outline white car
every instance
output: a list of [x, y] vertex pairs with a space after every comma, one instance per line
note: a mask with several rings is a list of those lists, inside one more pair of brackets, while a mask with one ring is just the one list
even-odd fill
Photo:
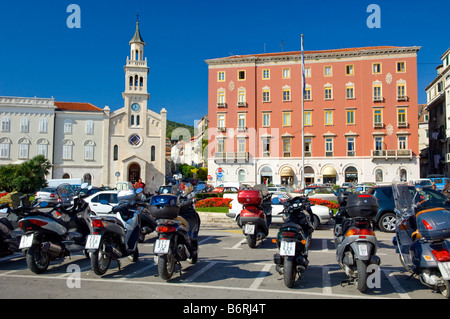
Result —
[[[117, 190], [109, 190], [107, 191], [101, 191], [94, 194], [84, 199], [89, 205], [91, 211], [97, 214], [108, 214], [112, 210], [112, 206], [116, 206], [118, 203], [117, 195], [119, 191]], [[100, 201], [105, 200], [110, 204], [101, 204]]]
[[[284, 208], [282, 203], [285, 199], [293, 196], [286, 194], [272, 194], [272, 223], [283, 223], [283, 216], [282, 212]], [[314, 228], [316, 228], [321, 224], [325, 224], [329, 222], [331, 218], [330, 211], [328, 207], [321, 205], [315, 205], [311, 207], [313, 214], [313, 220]], [[240, 221], [240, 213], [242, 209], [242, 205], [237, 200], [237, 198], [233, 198], [233, 200], [229, 206], [229, 213], [227, 213], [227, 216], [237, 221], [238, 225], [241, 226]]]

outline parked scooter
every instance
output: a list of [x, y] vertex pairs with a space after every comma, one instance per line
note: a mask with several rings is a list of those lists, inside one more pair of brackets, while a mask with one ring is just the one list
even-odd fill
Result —
[[[22, 251], [26, 251], [26, 260], [28, 268], [33, 272], [37, 274], [44, 273], [48, 268], [51, 260], [62, 259], [74, 252], [84, 251], [87, 236], [90, 232], [89, 205], [81, 198], [80, 194], [76, 194], [69, 184], [63, 184], [57, 187], [57, 192], [62, 201], [56, 205], [54, 209], [49, 212], [34, 211], [32, 215], [24, 218], [19, 221], [19, 226], [24, 232], [19, 247]], [[56, 210], [61, 216], [57, 218], [51, 214]], [[86, 188], [88, 183], [84, 183], [81, 188]], [[45, 207], [45, 203], [41, 203], [41, 207]]]
[[19, 226], [19, 220], [33, 211], [38, 206], [36, 202], [31, 204], [28, 201], [28, 196], [17, 193], [16, 198], [12, 198], [13, 204], [14, 206], [14, 201], [17, 207], [12, 208], [8, 203], [0, 205], [0, 209], [5, 212], [1, 214], [0, 221], [0, 257], [4, 257], [20, 251], [19, 247], [21, 238], [23, 232]]
[[[139, 210], [143, 200], [142, 188], [136, 189], [121, 190], [118, 194], [119, 205], [113, 207], [111, 212], [115, 216], [92, 217], [92, 233], [88, 236], [85, 247], [90, 256], [92, 269], [94, 273], [100, 276], [105, 274], [109, 268], [111, 260], [115, 260], [119, 262], [119, 270], [120, 266], [119, 258], [128, 257], [132, 262], [136, 262], [139, 257], [138, 243], [141, 230], [141, 217]], [[107, 204], [106, 200], [104, 203], [103, 204]]]
[[185, 196], [179, 196], [168, 194], [153, 196], [150, 205], [150, 211], [152, 215], [156, 220], [158, 225], [156, 229], [158, 236], [154, 246], [155, 262], [158, 266], [158, 272], [163, 280], [169, 280], [173, 275], [176, 266], [179, 266], [181, 274], [181, 261], [187, 261], [192, 264], [196, 263], [198, 258], [198, 244], [197, 239], [200, 227], [200, 218], [195, 209], [192, 193]]
[[395, 210], [397, 216], [396, 231], [396, 235], [393, 240], [396, 250], [399, 255], [402, 265], [411, 273], [419, 279], [421, 283], [430, 288], [441, 293], [445, 298], [450, 298], [450, 249], [449, 242], [445, 240], [450, 238], [450, 211], [445, 210], [445, 208], [437, 208], [425, 209], [421, 206], [427, 199], [421, 195], [422, 187], [416, 186], [414, 196], [411, 192], [407, 185], [403, 183], [393, 182], [393, 193], [396, 207]]
[[261, 241], [268, 236], [272, 218], [271, 214], [272, 210], [271, 201], [271, 195], [268, 191], [265, 185], [260, 184], [253, 187], [253, 189], [240, 190], [237, 198], [239, 203], [243, 205], [240, 215], [240, 221], [242, 225], [243, 233], [250, 248], [255, 248], [257, 241]]
[[297, 274], [300, 279], [302, 273], [306, 270], [309, 264], [308, 257], [308, 250], [314, 228], [310, 219], [312, 215], [311, 204], [307, 197], [295, 197], [286, 201], [283, 213], [284, 224], [281, 227], [277, 235], [277, 239], [272, 241], [278, 244], [279, 253], [274, 254], [274, 263], [279, 274], [284, 276], [284, 283], [289, 289], [295, 285]]
[[334, 237], [335, 237], [336, 257], [337, 262], [349, 278], [341, 283], [353, 283], [356, 279], [357, 283], [357, 289], [364, 293], [367, 289], [367, 279], [371, 268], [368, 269], [369, 265], [380, 265], [380, 258], [376, 255], [377, 249], [377, 240], [374, 231], [373, 217], [377, 214], [378, 204], [376, 198], [368, 194], [355, 194], [344, 192], [339, 194], [338, 199], [340, 207], [338, 213], [331, 217], [335, 220]]

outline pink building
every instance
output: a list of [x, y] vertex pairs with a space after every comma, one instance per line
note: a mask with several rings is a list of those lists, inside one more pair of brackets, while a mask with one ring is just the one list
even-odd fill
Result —
[[[304, 107], [304, 129], [305, 179], [307, 183], [317, 183], [330, 182], [340, 184], [347, 181], [370, 182], [390, 182], [396, 177], [409, 180], [419, 177], [418, 153], [417, 82], [417, 53], [421, 47], [392, 47], [381, 46], [318, 51], [305, 51], [305, 65], [306, 83]], [[209, 67], [208, 107], [209, 123], [209, 145], [208, 164], [213, 183], [228, 182], [238, 182], [258, 183], [266, 181], [276, 184], [301, 184], [302, 163], [301, 52], [276, 53], [235, 56], [206, 60]]]

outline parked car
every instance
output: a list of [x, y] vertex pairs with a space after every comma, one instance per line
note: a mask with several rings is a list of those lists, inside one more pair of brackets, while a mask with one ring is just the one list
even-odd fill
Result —
[[312, 198], [316, 198], [333, 201], [336, 201], [338, 192], [332, 189], [334, 188], [327, 186], [311, 186], [311, 185], [299, 191], [299, 193], [303, 194]]
[[[110, 212], [112, 208], [111, 206], [116, 206], [118, 203], [117, 194], [120, 192], [117, 190], [111, 190], [107, 191], [101, 191], [94, 194], [84, 199], [89, 205], [91, 211], [97, 214], [106, 214]], [[109, 204], [103, 204], [99, 202], [102, 200], [106, 200]]]
[[57, 193], [56, 188], [50, 187], [46, 187], [36, 192], [35, 196], [35, 200], [39, 202], [44, 202], [44, 201], [52, 205], [54, 205], [58, 203], [58, 201], [59, 197]]
[[421, 187], [425, 188], [432, 188], [432, 181], [430, 179], [426, 178], [420, 178], [422, 179], [418, 179], [410, 181], [410, 184], [414, 186], [417, 185], [423, 186]]
[[294, 191], [293, 189], [286, 185], [270, 185], [272, 186], [267, 186], [268, 191], [271, 193], [293, 193]]
[[435, 184], [437, 190], [442, 191], [445, 185], [450, 179], [446, 177], [442, 176], [440, 177], [426, 177], [429, 179]]
[[230, 187], [226, 186], [228, 187], [217, 187], [212, 190], [213, 193], [238, 193], [239, 191], [239, 189], [235, 187]]
[[[272, 223], [283, 224], [283, 216], [282, 212], [284, 208], [283, 203], [288, 198], [296, 197], [287, 193], [285, 194], [272, 194]], [[325, 224], [329, 222], [331, 218], [330, 211], [328, 207], [321, 205], [315, 205], [311, 207], [313, 214], [313, 224], [316, 229], [320, 224]], [[238, 224], [241, 228], [240, 218], [240, 214], [242, 209], [242, 205], [236, 200], [231, 201], [229, 212], [227, 216], [237, 221]]]
[[[377, 214], [375, 218], [375, 222], [379, 229], [384, 232], [394, 232], [396, 223], [396, 215], [394, 211], [395, 205], [393, 197], [392, 185], [386, 185], [384, 186], [379, 186], [373, 187], [367, 192], [376, 197], [378, 201], [379, 207]], [[447, 199], [446, 196], [430, 188], [423, 188], [420, 194], [422, 200], [427, 199], [423, 204], [424, 208], [444, 207], [448, 210], [450, 210], [450, 203]], [[415, 186], [409, 186], [409, 189], [413, 195], [415, 191]]]

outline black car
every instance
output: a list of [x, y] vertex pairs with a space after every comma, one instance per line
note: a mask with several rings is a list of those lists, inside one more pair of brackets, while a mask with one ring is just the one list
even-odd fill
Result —
[[[388, 232], [395, 232], [396, 216], [394, 211], [395, 205], [393, 197], [392, 185], [387, 185], [385, 186], [376, 186], [369, 189], [368, 193], [376, 197], [378, 201], [379, 207], [375, 220], [376, 223], [381, 231]], [[429, 188], [422, 188], [424, 189], [420, 192], [421, 200], [428, 199], [421, 206], [425, 208], [443, 207], [450, 211], [450, 201], [448, 201], [446, 196], [439, 192]], [[415, 193], [415, 186], [408, 186], [413, 196]]]

